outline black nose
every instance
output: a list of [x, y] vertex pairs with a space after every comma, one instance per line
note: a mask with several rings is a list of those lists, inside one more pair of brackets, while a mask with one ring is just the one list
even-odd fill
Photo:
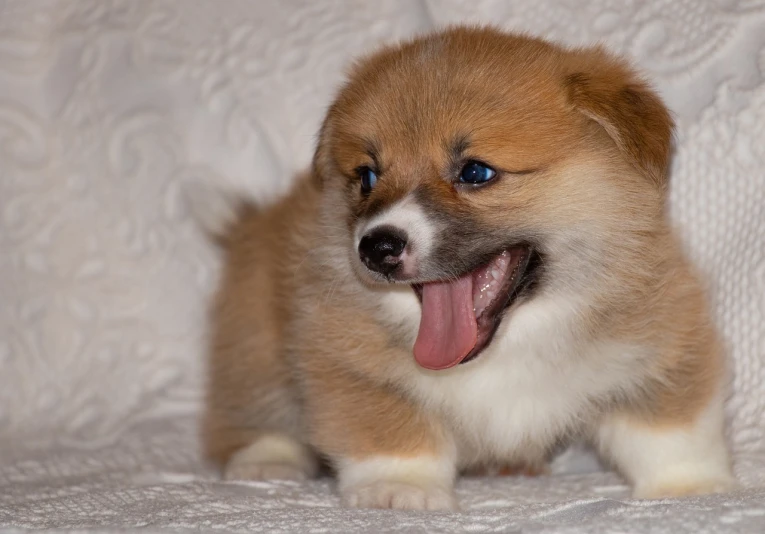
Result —
[[395, 228], [388, 226], [382, 226], [376, 228], [362, 237], [358, 249], [361, 260], [369, 269], [384, 275], [388, 275], [396, 269], [401, 263], [400, 257], [407, 243], [407, 238], [406, 234]]

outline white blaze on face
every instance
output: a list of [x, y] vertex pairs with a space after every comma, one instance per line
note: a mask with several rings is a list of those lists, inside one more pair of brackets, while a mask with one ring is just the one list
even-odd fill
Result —
[[403, 273], [407, 276], [415, 276], [419, 265], [432, 251], [437, 229], [433, 221], [425, 212], [413, 197], [408, 196], [388, 207], [368, 220], [361, 220], [357, 226], [354, 238], [354, 246], [357, 251], [362, 237], [379, 227], [386, 226], [398, 229], [407, 236], [407, 245], [401, 257], [403, 264]]

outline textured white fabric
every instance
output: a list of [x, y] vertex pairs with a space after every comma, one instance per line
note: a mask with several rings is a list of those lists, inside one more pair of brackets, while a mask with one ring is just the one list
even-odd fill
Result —
[[[220, 529], [327, 531], [379, 528], [456, 531], [613, 532], [627, 530], [698, 532], [704, 526], [730, 532], [765, 532], [765, 216], [765, 1], [591, 0], [391, 0], [367, 1], [263, 0], [0, 0], [0, 417], [0, 526], [127, 529], [139, 526]], [[679, 121], [678, 148], [672, 179], [672, 212], [699, 267], [708, 275], [716, 314], [732, 355], [736, 383], [729, 408], [738, 472], [749, 489], [728, 497], [642, 503], [625, 500], [625, 490], [611, 474], [589, 474], [531, 481], [477, 480], [459, 485], [467, 513], [433, 517], [340, 510], [326, 483], [233, 485], [216, 482], [199, 465], [192, 423], [202, 391], [204, 307], [217, 275], [217, 258], [191, 221], [181, 195], [183, 181], [197, 179], [226, 183], [268, 200], [285, 191], [294, 172], [308, 164], [319, 122], [349, 60], [379, 43], [447, 23], [467, 21], [490, 22], [580, 45], [600, 40], [628, 55], [653, 78]]]
[[146, 528], [154, 530], [323, 533], [438, 532], [511, 532], [603, 534], [696, 534], [712, 532], [762, 534], [765, 523], [765, 478], [753, 478], [746, 473], [765, 472], [764, 466], [746, 462], [743, 472], [749, 489], [719, 497], [636, 501], [628, 499], [628, 491], [619, 478], [609, 473], [575, 473], [535, 479], [463, 479], [456, 489], [464, 510], [459, 513], [431, 513], [342, 509], [331, 481], [224, 483], [198, 465], [192, 443], [186, 437], [192, 432], [193, 422], [186, 420], [143, 422], [107, 446], [104, 442], [91, 449], [75, 446], [60, 446], [52, 456], [46, 453], [24, 454], [14, 463], [0, 469], [0, 525], [23, 528], [108, 530]]

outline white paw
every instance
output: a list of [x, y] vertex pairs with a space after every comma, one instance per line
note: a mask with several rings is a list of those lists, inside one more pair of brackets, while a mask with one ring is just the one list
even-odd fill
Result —
[[243, 462], [230, 462], [226, 467], [224, 474], [225, 480], [290, 480], [299, 481], [306, 480], [310, 475], [304, 469], [299, 466], [287, 463], [265, 462]]
[[390, 481], [378, 481], [365, 485], [346, 489], [343, 496], [346, 504], [351, 507], [358, 508], [370, 508], [441, 511], [457, 509], [457, 504], [452, 491], [439, 487], [421, 487], [410, 483]]
[[339, 460], [338, 465], [338, 479], [340, 492], [346, 505], [357, 508], [373, 508], [419, 510], [456, 510], [457, 505], [452, 489], [456, 472], [454, 463], [449, 457], [430, 455], [424, 455], [415, 457], [403, 458], [392, 456], [380, 456], [357, 460]]
[[717, 395], [710, 401], [709, 405], [696, 416], [695, 420], [682, 424], [654, 424], [626, 415], [614, 415], [605, 420], [599, 431], [600, 446], [606, 455], [633, 484], [633, 494], [634, 498], [649, 499], [718, 493], [734, 488], [735, 481], [732, 475], [727, 445], [725, 439], [722, 395]]
[[226, 480], [305, 480], [315, 475], [318, 469], [317, 461], [312, 452], [306, 446], [287, 436], [271, 434], [262, 436], [250, 445], [236, 452], [230, 459], [224, 471], [223, 475]]

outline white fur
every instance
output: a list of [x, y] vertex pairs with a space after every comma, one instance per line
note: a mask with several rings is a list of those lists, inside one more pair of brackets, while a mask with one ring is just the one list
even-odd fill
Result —
[[251, 444], [235, 453], [227, 464], [224, 477], [230, 480], [254, 480], [279, 479], [302, 480], [314, 476], [317, 470], [316, 460], [306, 446], [287, 436], [279, 434], [268, 434], [260, 437]]
[[634, 496], [640, 498], [655, 498], [682, 494], [715, 492], [727, 489], [734, 484], [724, 437], [723, 401], [718, 395], [691, 425], [662, 428], [642, 426], [622, 417], [608, 418], [598, 431], [599, 445], [603, 451], [634, 484]]
[[397, 457], [378, 456], [362, 460], [342, 459], [337, 463], [339, 488], [344, 500], [349, 506], [363, 508], [387, 508], [421, 510], [451, 510], [456, 508], [456, 501], [452, 492], [453, 483], [456, 475], [454, 457], [421, 456], [405, 458]]
[[377, 311], [377, 315], [380, 320], [390, 325], [400, 325], [398, 324], [410, 325], [410, 328], [402, 330], [400, 334], [406, 336], [402, 341], [413, 346], [416, 336], [421, 316], [421, 305], [419, 300], [410, 286], [401, 285], [385, 289], [379, 294], [380, 305]]
[[[639, 349], [613, 343], [586, 343], [574, 329], [579, 308], [575, 299], [540, 295], [513, 312], [500, 327], [493, 341], [476, 361], [447, 370], [427, 371], [413, 363], [403, 376], [410, 392], [429, 408], [441, 413], [450, 421], [460, 445], [459, 466], [465, 466], [479, 458], [538, 460], [555, 439], [572, 430], [581, 431], [588, 421], [580, 419], [584, 413], [595, 415], [594, 402], [616, 390], [628, 390], [634, 386], [634, 363], [642, 357]], [[384, 307], [399, 305], [404, 300], [402, 296], [383, 299]], [[391, 309], [387, 313], [393, 318], [395, 312]]]

